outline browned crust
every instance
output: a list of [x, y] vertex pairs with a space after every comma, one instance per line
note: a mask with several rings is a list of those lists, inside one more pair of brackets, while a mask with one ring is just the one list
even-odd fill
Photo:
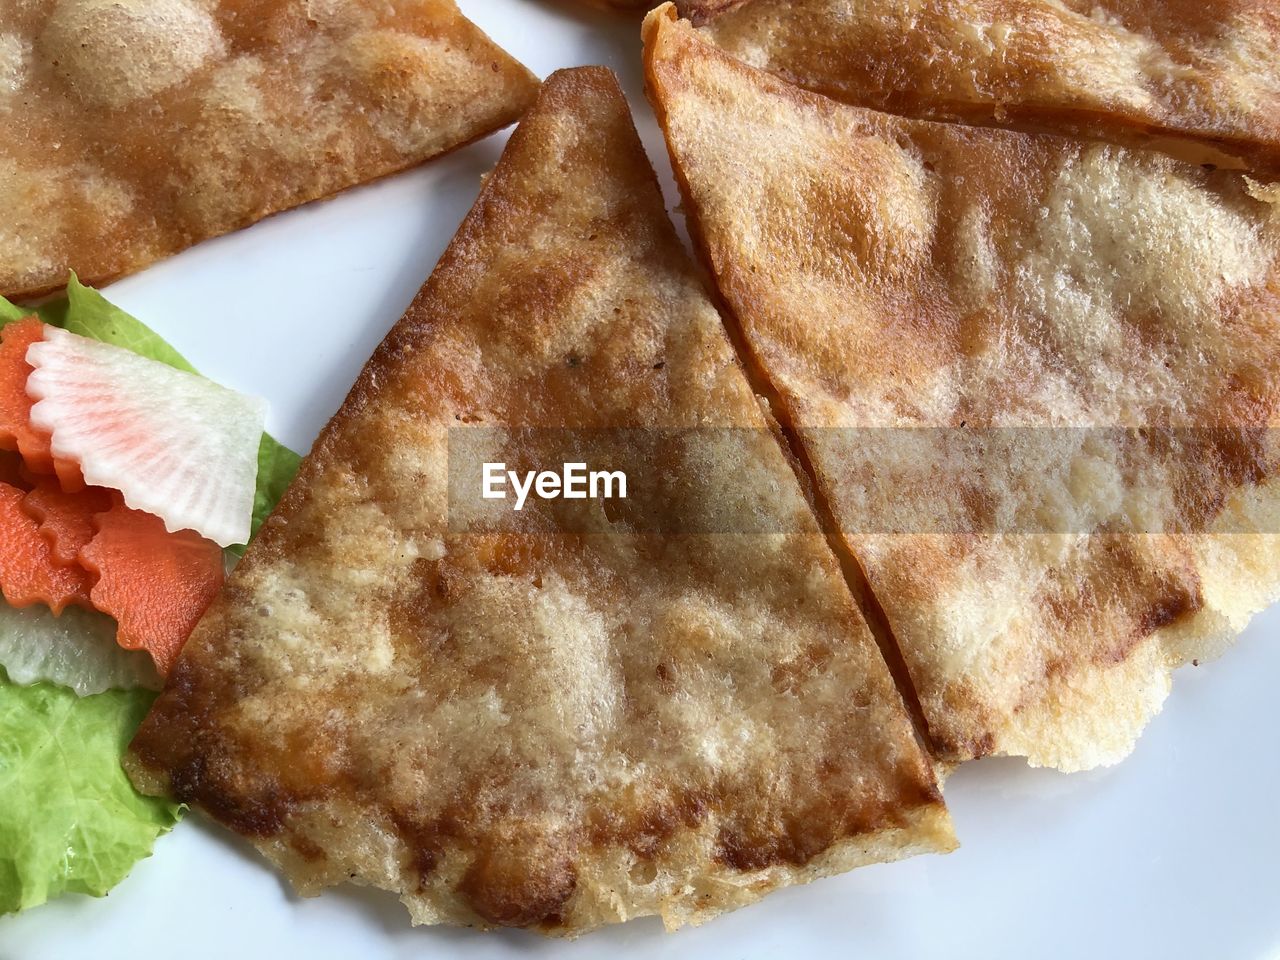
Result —
[[[1087, 27], [1089, 8], [1040, 2], [1016, 3], [991, 13], [987, 24], [968, 5], [944, 0], [922, 12], [912, 38], [898, 42], [874, 24], [891, 23], [902, 11], [880, 0], [859, 4], [841, 24], [826, 24], [819, 0], [808, 4], [774, 0], [676, 0], [679, 12], [736, 56], [750, 50], [754, 61], [790, 82], [846, 103], [911, 117], [1035, 132], [1052, 132], [1183, 152], [1188, 142], [1224, 155], [1213, 162], [1247, 166], [1270, 175], [1280, 168], [1280, 130], [1272, 116], [1274, 85], [1262, 80], [1250, 94], [1239, 94], [1235, 86], [1252, 84], [1257, 70], [1216, 50], [1213, 37], [1237, 29], [1239, 42], [1269, 46], [1272, 61], [1280, 54], [1280, 16], [1259, 0], [1230, 0], [1209, 6], [1184, 0], [1111, 0], [1100, 5], [1094, 19], [1111, 25]], [[1172, 77], [1143, 78], [1159, 100], [1170, 90], [1186, 93], [1144, 108], [1119, 100], [1102, 105], [1072, 102], [1075, 86], [1065, 78], [1083, 68], [1065, 53], [1083, 39], [1074, 32], [1058, 37], [1058, 16], [1097, 32], [1092, 43], [1100, 50], [1115, 41], [1109, 30], [1123, 26], [1131, 37], [1148, 39], [1176, 68]], [[1042, 38], [1041, 47], [1001, 56], [956, 39], [1004, 25], [1017, 37]], [[1098, 88], [1113, 78], [1100, 76], [1080, 89]], [[1048, 87], [1056, 77], [1063, 87], [1056, 94]]]
[[[673, 229], [616, 80], [600, 67], [553, 75], [422, 292], [378, 349], [181, 657], [172, 679], [135, 738], [127, 766], [141, 789], [172, 792], [252, 839], [305, 892], [352, 878], [398, 892], [417, 921], [526, 926], [564, 935], [655, 912], [676, 927], [752, 901], [778, 886], [953, 844], [937, 781], [869, 634]], [[533, 518], [528, 533], [469, 536], [447, 532], [434, 491], [448, 427], [477, 420], [514, 426], [751, 426], [748, 456], [698, 468], [728, 476], [805, 533], [745, 542], [738, 535], [557, 534]], [[676, 481], [669, 510], [702, 510], [706, 497]], [[339, 679], [327, 685], [317, 665], [340, 655]], [[361, 656], [382, 641], [389, 653], [366, 663]], [[361, 589], [341, 585], [350, 570], [360, 572]]]
[[[225, 0], [208, 8], [178, 0], [168, 7], [105, 5], [82, 0], [53, 5], [0, 15], [0, 28], [30, 56], [19, 57], [14, 90], [0, 89], [0, 115], [16, 133], [0, 147], [0, 183], [11, 237], [0, 260], [0, 291], [9, 297], [30, 298], [61, 288], [71, 269], [89, 284], [104, 284], [201, 241], [238, 230], [272, 214], [392, 175], [481, 138], [519, 118], [536, 93], [537, 80], [460, 14], [451, 0], [417, 0], [394, 10], [355, 4], [304, 15], [296, 5], [275, 0]], [[94, 43], [141, 47], [138, 57], [98, 56]], [[161, 52], [174, 49], [177, 67]]]
[[[1169, 474], [1173, 530], [1209, 530], [1237, 496], [1254, 497], [1262, 510], [1271, 502], [1259, 487], [1277, 468], [1263, 425], [1275, 420], [1274, 377], [1256, 377], [1274, 296], [1274, 238], [1265, 190], [1234, 174], [1214, 173], [1055, 137], [980, 131], [906, 120], [838, 104], [733, 61], [676, 18], [670, 7], [653, 12], [645, 24], [647, 90], [666, 137], [693, 239], [731, 309], [753, 371], [799, 438], [820, 490], [843, 519], [849, 481], [838, 458], [808, 445], [803, 430], [825, 427], [844, 396], [877, 404], [918, 383], [902, 404], [949, 393], [935, 379], [967, 356], [964, 312], [948, 300], [966, 291], [950, 263], [979, 261], [986, 247], [950, 249], [970, 189], [975, 209], [994, 211], [1015, 252], [1033, 247], [1038, 211], [1049, 206], [1048, 185], [1079, 168], [1116, 163], [1144, 189], [1190, 189], [1212, 223], [1263, 244], [1251, 283], [1196, 315], [1224, 373], [1217, 389], [1190, 374], [1162, 396], [1214, 424], [1237, 425], [1180, 473]], [[1016, 543], [981, 537], [863, 537], [855, 521], [847, 542], [884, 609], [920, 696], [935, 754], [951, 762], [1003, 751], [1070, 768], [1118, 760], [1161, 699], [1173, 666], [1216, 644], [1224, 623], [1252, 612], [1203, 558], [1209, 538], [1093, 533], [1060, 567], [1048, 564], [1043, 584], [988, 602], [1025, 613], [1004, 660], [969, 673], [946, 665], [949, 623], [982, 612], [962, 591], [982, 586], [965, 565], [984, 564], [997, 584], [1016, 570]], [[1181, 299], [1113, 321], [1135, 327], [1154, 358], [1151, 369], [1114, 378], [1142, 383], [1182, 361], [1173, 337]], [[1208, 272], [1170, 253], [1165, 278], [1193, 292]], [[905, 422], [946, 426], [984, 423], [962, 392], [955, 417], [938, 423], [907, 412]], [[881, 158], [896, 155], [920, 180], [876, 182], [877, 170], [894, 170]], [[1010, 297], [984, 326], [1015, 323], [1024, 307]], [[845, 304], [868, 304], [864, 331], [844, 317]], [[1018, 676], [1021, 687], [993, 694], [991, 677]], [[1037, 375], [1030, 360], [1006, 374], [1006, 383]], [[804, 187], [819, 177], [830, 192], [819, 205]], [[688, 97], [681, 129], [673, 129], [673, 104]], [[1275, 593], [1274, 576], [1258, 584], [1259, 597]], [[988, 182], [1017, 185], [1010, 196], [984, 186]], [[1234, 234], [1219, 241], [1227, 254], [1237, 249]], [[862, 196], [878, 197], [885, 206], [860, 207]], [[791, 152], [774, 145], [789, 138], [802, 142]], [[914, 248], [908, 230], [927, 224]], [[1104, 380], [1097, 390], [1110, 397], [1116, 384]], [[1013, 390], [1009, 410], [1025, 401]], [[877, 313], [882, 295], [893, 310]], [[956, 477], [961, 492], [972, 478]]]
[[[356, 186], [372, 185], [416, 168], [428, 160], [443, 157], [465, 148], [491, 135], [497, 130], [516, 122], [523, 113], [522, 109], [504, 118], [498, 126], [477, 133], [469, 139], [452, 146], [430, 158], [409, 162], [395, 168], [373, 172]], [[201, 242], [241, 230], [291, 209], [330, 199], [352, 187], [340, 187], [325, 193], [300, 198], [288, 207], [266, 211], [260, 214], [247, 216], [240, 222], [216, 234], [203, 238]], [[70, 267], [67, 276], [41, 288], [16, 291], [2, 294], [7, 298], [19, 302], [36, 301], [62, 292], [74, 267]], [[149, 267], [155, 260], [140, 260], [114, 273], [84, 276], [78, 275], [80, 282], [89, 286], [102, 287]]]
[[701, 26], [724, 14], [751, 1], [749, 0], [676, 0], [676, 8], [681, 16], [689, 20], [696, 26]]
[[[955, 753], [935, 743], [929, 732], [929, 723], [907, 665], [882, 607], [875, 597], [864, 568], [838, 532], [840, 528], [784, 397], [771, 379], [731, 302], [721, 293], [717, 284], [713, 294], [733, 345], [755, 391], [767, 407], [785, 448], [823, 529], [828, 532], [828, 540], [873, 635], [913, 722], [914, 730], [927, 741], [926, 746], [935, 757], [944, 758]], [[656, 58], [647, 54], [657, 46], [661, 17], [675, 18], [673, 13], [659, 11], [644, 21], [642, 32], [647, 97], [661, 129], [667, 129], [664, 100], [654, 94], [653, 66]], [[699, 217], [690, 214], [685, 221], [695, 252], [708, 277], [717, 278], [716, 268]], [[681, 166], [670, 151], [671, 143], [665, 139], [671, 167], [687, 212], [693, 210], [691, 189]]]

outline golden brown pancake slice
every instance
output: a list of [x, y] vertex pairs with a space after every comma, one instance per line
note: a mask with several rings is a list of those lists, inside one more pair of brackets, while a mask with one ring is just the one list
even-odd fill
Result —
[[460, 14], [452, 0], [411, 0], [405, 3], [273, 0], [29, 0], [0, 9], [0, 211], [0, 294], [11, 297], [42, 293], [65, 284], [69, 269], [95, 285], [127, 274], [203, 240], [249, 225], [266, 216], [415, 165], [515, 121], [534, 98], [538, 81]]
[[667, 6], [646, 20], [647, 78], [699, 243], [785, 425], [794, 429], [830, 511], [865, 573], [902, 651], [938, 754], [949, 761], [1002, 752], [1072, 770], [1123, 758], [1167, 694], [1174, 666], [1215, 652], [1280, 590], [1280, 514], [1275, 482], [1280, 333], [1280, 191], [1235, 174], [1180, 164], [1165, 155], [1070, 139], [909, 120], [840, 104], [743, 65], [706, 41]]
[[803, 86], [853, 104], [918, 117], [1125, 138], [1149, 134], [1196, 138], [1273, 168], [1280, 162], [1280, 6], [1269, 0], [795, 0], [682, 0], [680, 6], [723, 50]]
[[[565, 935], [651, 913], [673, 928], [751, 902], [772, 889], [872, 862], [952, 847], [952, 832], [931, 769], [868, 628], [672, 227], [615, 79], [601, 67], [553, 75], [427, 285], [375, 355], [181, 657], [171, 681], [132, 744], [131, 771], [141, 788], [180, 797], [250, 838], [306, 894], [349, 879], [399, 893], [416, 922], [527, 926]], [[479, 534], [456, 519], [477, 502], [449, 489], [450, 459], [481, 451], [489, 462], [533, 462], [558, 470], [561, 438], [622, 428], [612, 447], [643, 461], [647, 432], [678, 428], [689, 442], [631, 472], [632, 483], [658, 482], [664, 533], [629, 500], [589, 501], [563, 523], [546, 510]], [[733, 530], [748, 515], [760, 521], [751, 534]]]

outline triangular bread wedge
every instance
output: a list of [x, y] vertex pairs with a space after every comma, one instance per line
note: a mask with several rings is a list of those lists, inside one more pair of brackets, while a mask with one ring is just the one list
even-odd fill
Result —
[[204, 240], [243, 227], [271, 214], [413, 166], [515, 121], [534, 98], [538, 81], [460, 14], [453, 0], [418, 0], [396, 4], [270, 0], [31, 0], [0, 11], [0, 115], [6, 134], [0, 146], [0, 295], [29, 296], [62, 287], [73, 269], [85, 283], [102, 284]]
[[667, 6], [646, 20], [647, 81], [686, 201], [691, 226], [784, 426], [794, 430], [830, 512], [865, 573], [903, 654], [938, 755], [953, 762], [986, 754], [1016, 754], [1041, 764], [1074, 770], [1119, 760], [1164, 700], [1175, 665], [1213, 654], [1280, 590], [1280, 514], [1276, 486], [1280, 332], [1280, 192], [1238, 175], [1181, 164], [1162, 154], [1062, 138], [915, 121], [843, 105], [746, 66], [706, 41]]
[[881, 0], [681, 0], [677, 5], [725, 51], [807, 88], [856, 105], [912, 116], [1127, 139], [1137, 136], [1188, 137], [1273, 169], [1280, 163], [1280, 8], [1270, 0], [1223, 0], [1209, 4], [1192, 0], [933, 0], [927, 3]]
[[[246, 835], [306, 893], [350, 879], [399, 893], [416, 922], [529, 926], [565, 935], [654, 913], [673, 928], [752, 901], [772, 889], [867, 863], [952, 847], [952, 831], [929, 764], [882, 658], [669, 220], [616, 80], [601, 67], [553, 75], [425, 287], [379, 349], [184, 651], [169, 684], [133, 741], [130, 769], [142, 789], [168, 792]], [[537, 461], [559, 468], [559, 439], [623, 427], [614, 449], [659, 428], [712, 439], [631, 473], [632, 484], [658, 480], [667, 533], [636, 525], [631, 500], [582, 503], [572, 530], [531, 509], [523, 532], [459, 533], [465, 493], [450, 487], [451, 460], [483, 446], [492, 462]], [[754, 533], [681, 534], [734, 502], [761, 521]]]

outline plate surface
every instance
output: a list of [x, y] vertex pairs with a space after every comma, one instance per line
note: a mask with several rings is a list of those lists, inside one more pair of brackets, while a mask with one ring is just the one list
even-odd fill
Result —
[[[1159, 957], [1163, 960], [1280, 960], [1280, 752], [1276, 748], [1275, 680], [1280, 679], [1280, 607], [1258, 617], [1240, 643], [1218, 662], [1178, 672], [1174, 693], [1129, 760], [1116, 768], [1068, 777], [1001, 759], [963, 766], [945, 788], [963, 847], [954, 854], [877, 867], [774, 894], [760, 904], [668, 937], [654, 920], [639, 921], [567, 944], [527, 934], [410, 928], [405, 912], [391, 895], [349, 888], [311, 900], [298, 900], [247, 844], [191, 815], [106, 899], [69, 896], [0, 923], [0, 960], [131, 960], [162, 952], [187, 959], [341, 958], [669, 957], [726, 958], [1004, 958]], [[361, 365], [419, 288], [478, 193], [480, 177], [497, 161], [506, 133], [399, 177], [293, 212], [199, 247], [111, 287], [107, 295], [167, 337], [208, 376], [271, 401], [270, 430], [303, 450], [338, 406]], [[465, 12], [540, 76], [562, 66], [602, 62], [618, 71], [637, 111], [637, 122], [673, 207], [676, 198], [662, 141], [642, 94], [637, 21], [578, 9], [573, 0], [459, 0]]]

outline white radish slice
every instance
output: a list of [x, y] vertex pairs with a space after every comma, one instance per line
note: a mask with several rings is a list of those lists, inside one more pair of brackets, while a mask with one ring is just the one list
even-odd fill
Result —
[[35, 368], [27, 381], [27, 392], [36, 402], [31, 411], [32, 424], [50, 433], [54, 456], [78, 461], [87, 483], [120, 490], [128, 506], [160, 517], [170, 533], [189, 528], [224, 547], [249, 541], [260, 445], [266, 413], [264, 402], [124, 349], [50, 327], [44, 340], [29, 347], [26, 360]]
[[146, 652], [125, 650], [116, 643], [116, 622], [106, 615], [69, 606], [59, 617], [41, 605], [17, 610], [0, 601], [0, 663], [11, 681], [22, 686], [44, 681], [68, 687], [83, 697], [113, 689], [160, 688], [161, 682], [150, 656]]

